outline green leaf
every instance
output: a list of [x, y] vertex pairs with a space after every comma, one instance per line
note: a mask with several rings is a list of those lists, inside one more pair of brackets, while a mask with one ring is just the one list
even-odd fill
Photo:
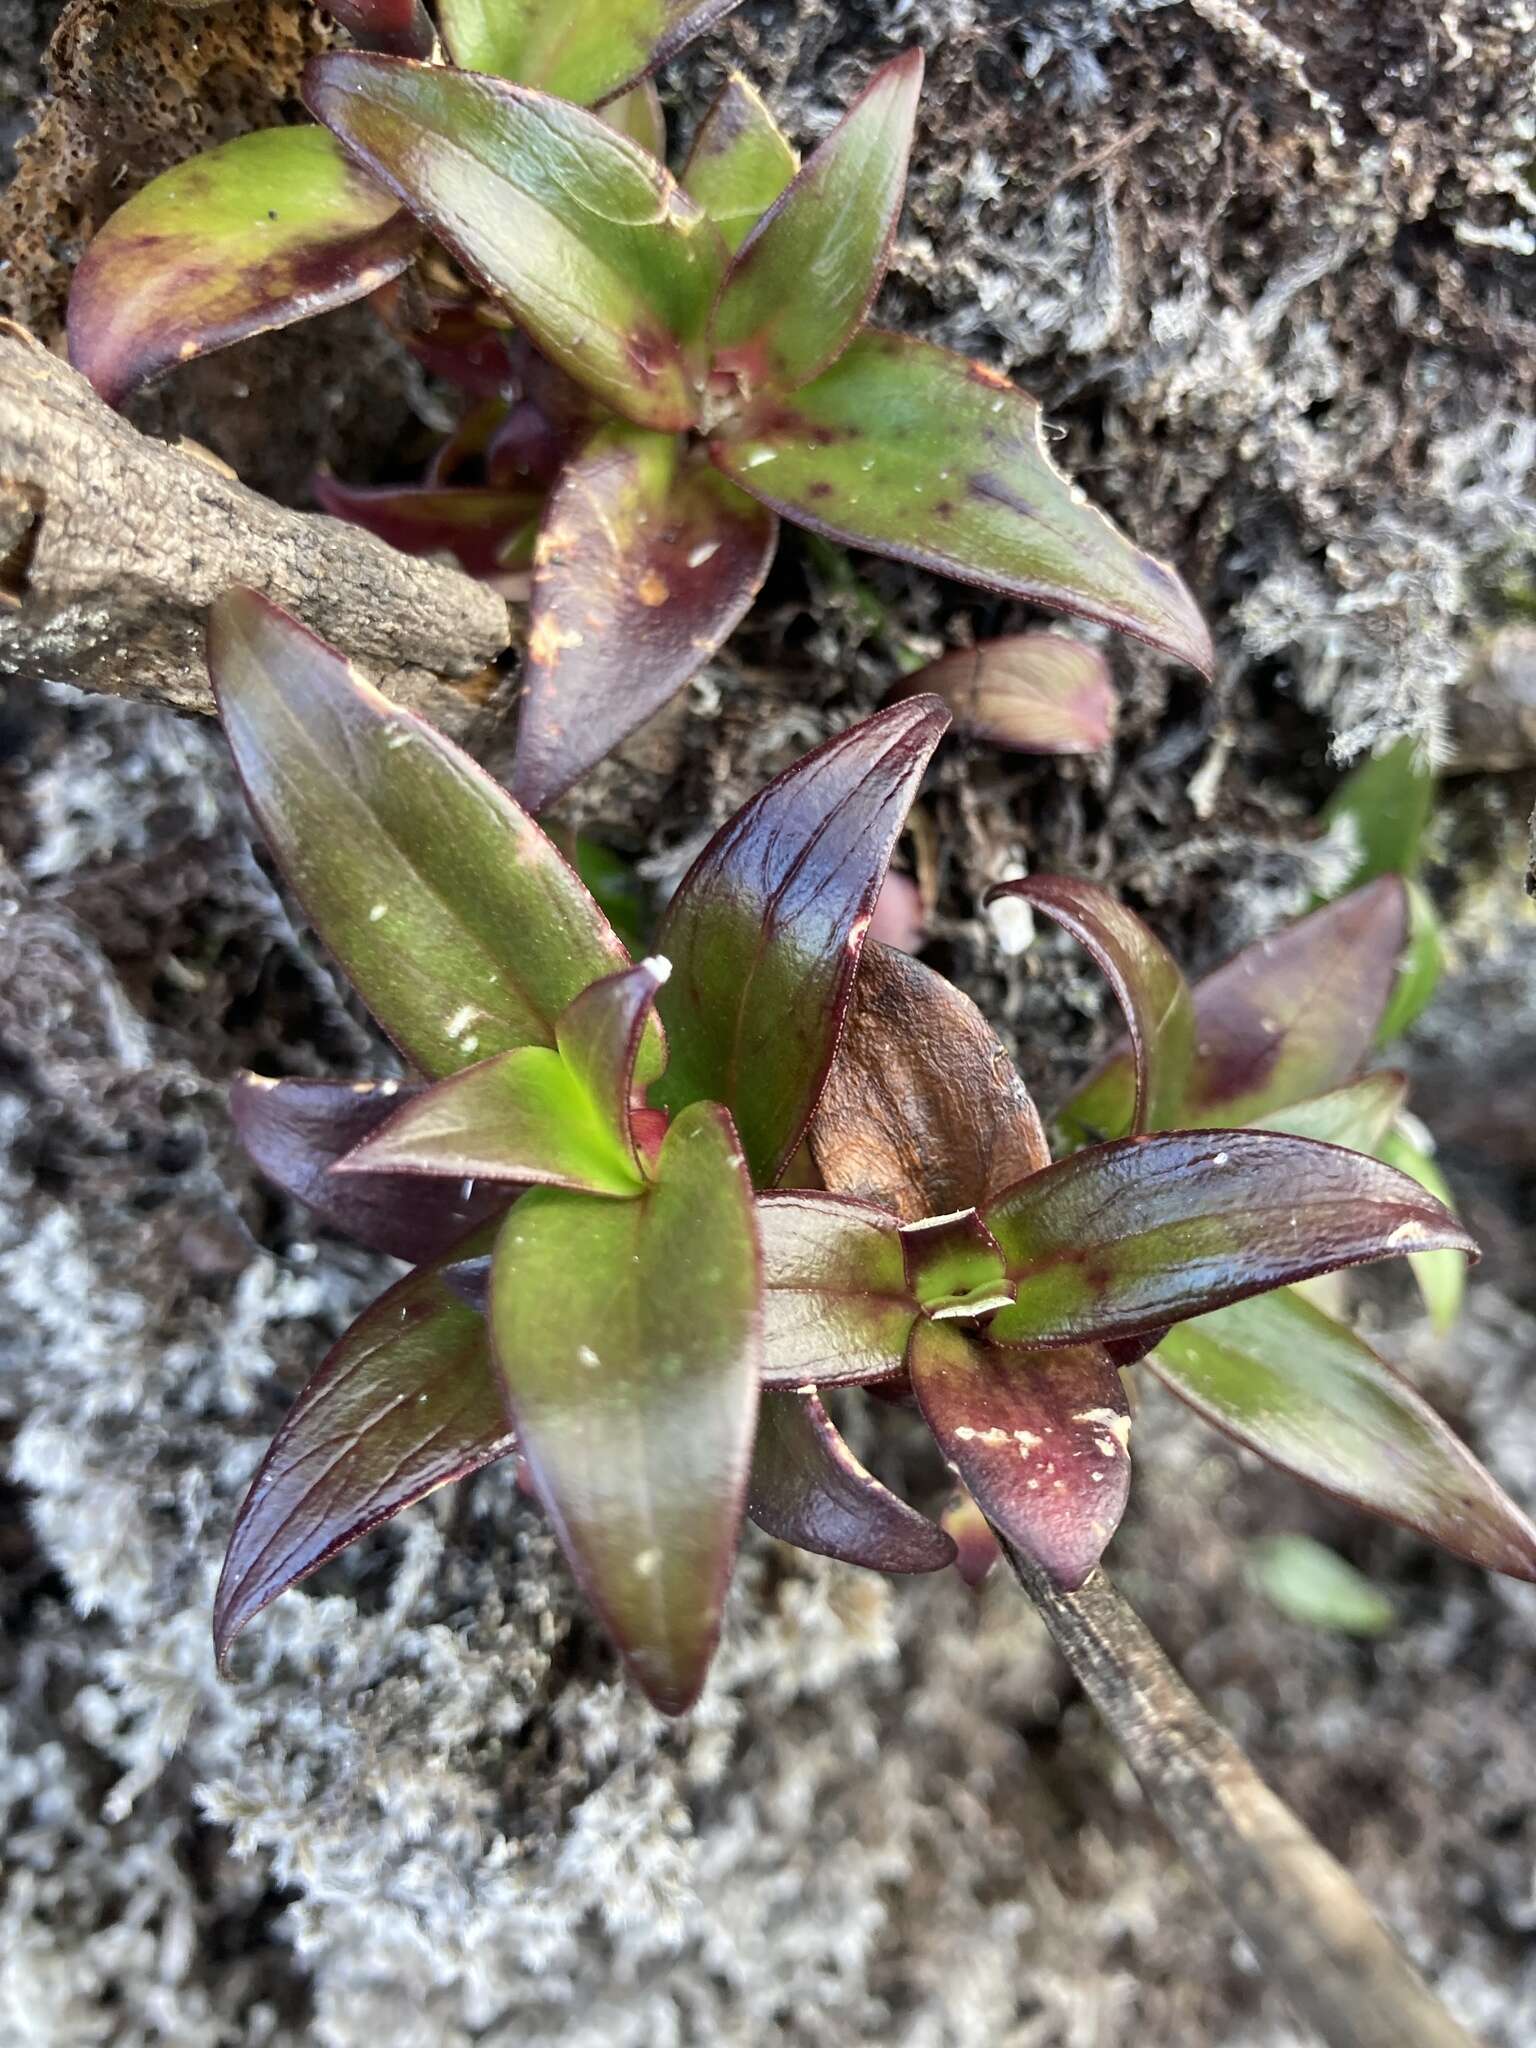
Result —
[[491, 73], [585, 105], [608, 100], [669, 59], [731, 11], [740, 0], [438, 0], [441, 31], [455, 63], [464, 70]]
[[794, 1389], [900, 1379], [907, 1341], [917, 1309], [904, 1267], [902, 1243], [895, 1218], [848, 1197], [804, 1191], [782, 1191], [761, 1196], [757, 1207], [763, 1266], [763, 1385]]
[[219, 146], [159, 175], [118, 210], [95, 237], [74, 273], [68, 315], [69, 360], [114, 407], [144, 380], [186, 360], [367, 296], [405, 269], [416, 249], [419, 233], [396, 199], [354, 166], [324, 129], [302, 126], [258, 131]]
[[1417, 872], [1421, 856], [1421, 842], [1433, 802], [1434, 776], [1424, 747], [1411, 736], [1399, 740], [1381, 754], [1366, 759], [1346, 777], [1321, 814], [1331, 834], [1347, 831], [1360, 853], [1343, 886], [1358, 887], [1384, 874], [1396, 874], [1408, 879]]
[[694, 424], [698, 402], [698, 368], [686, 343], [698, 333], [719, 272], [722, 248], [710, 222], [654, 158], [581, 107], [488, 77], [339, 50], [313, 60], [306, 73], [305, 101], [367, 169], [411, 208], [485, 288], [507, 304], [535, 343], [579, 384], [638, 425], [674, 432]]
[[758, 1256], [751, 1194], [729, 1118], [718, 1104], [696, 1104], [675, 1119], [659, 1155], [653, 1184], [634, 1202], [605, 1202], [560, 1190], [534, 1189], [514, 1207], [497, 1243], [492, 1273], [491, 1320], [497, 1360], [530, 1474], [573, 1569], [646, 1696], [665, 1713], [682, 1713], [696, 1700], [714, 1650], [742, 1515], [756, 1418], [760, 1361]]
[[1395, 1603], [1337, 1553], [1310, 1538], [1295, 1534], [1276, 1534], [1250, 1546], [1247, 1572], [1253, 1584], [1283, 1616], [1296, 1623], [1334, 1633], [1369, 1638], [1390, 1634], [1398, 1619]]
[[[1373, 1046], [1394, 985], [1408, 924], [1404, 885], [1396, 877], [1384, 877], [1308, 915], [1234, 956], [1194, 988], [1197, 1050], [1179, 1121], [1190, 1126], [1242, 1124], [1340, 1085], [1354, 1076]], [[1073, 1098], [1061, 1121], [1072, 1134], [1092, 1139], [1128, 1128], [1134, 1084], [1129, 1052], [1116, 1053]]]
[[1195, 1011], [1188, 984], [1171, 954], [1140, 919], [1103, 888], [1090, 882], [1054, 876], [1038, 876], [1002, 883], [987, 893], [986, 902], [1018, 897], [1058, 922], [1086, 949], [1108, 981], [1127, 1022], [1134, 1073], [1133, 1132], [1165, 1128], [1179, 1121], [1195, 1052]]
[[1396, 981], [1376, 1032], [1375, 1045], [1385, 1046], [1404, 1033], [1427, 1006], [1438, 985], [1444, 969], [1444, 947], [1440, 922], [1428, 894], [1417, 881], [1409, 880], [1405, 882], [1409, 928], [1399, 961]]
[[[257, 822], [312, 921], [379, 1022], [424, 1073], [440, 1078], [491, 1054], [527, 1045], [553, 1046], [558, 1013], [590, 982], [628, 964], [622, 948], [582, 885], [530, 818], [479, 767], [422, 719], [390, 703], [300, 622], [251, 591], [231, 591], [211, 607], [208, 661], [228, 738]], [[659, 1033], [647, 1049], [643, 1080], [660, 1070]]]
[[899, 687], [899, 696], [931, 691], [950, 707], [958, 731], [1007, 750], [1034, 754], [1073, 755], [1097, 752], [1110, 745], [1119, 705], [1107, 661], [1098, 648], [1055, 631], [1034, 630], [952, 650], [915, 670]]
[[839, 356], [863, 322], [883, 279], [902, 202], [923, 67], [922, 51], [914, 49], [885, 64], [741, 244], [722, 286], [710, 327], [714, 371], [734, 377], [742, 394], [791, 391], [816, 377]]
[[900, 1238], [908, 1284], [926, 1313], [936, 1320], [973, 1320], [1014, 1300], [1001, 1249], [972, 1208], [900, 1226]]
[[700, 1098], [724, 1102], [733, 1113], [755, 1183], [772, 1185], [800, 1143], [830, 1065], [867, 928], [899, 830], [948, 717], [932, 699], [888, 709], [821, 744], [760, 791], [712, 839], [686, 876], [666, 914], [657, 945], [675, 970], [658, 1002], [670, 1046], [670, 1065], [657, 1094], [672, 1111]]
[[559, 1054], [598, 1116], [609, 1144], [620, 1153], [631, 1178], [642, 1178], [644, 1172], [632, 1122], [636, 1069], [658, 992], [670, 975], [670, 963], [654, 956], [591, 985], [570, 1003], [555, 1024]]
[[649, 154], [665, 164], [666, 156], [666, 127], [664, 110], [654, 82], [647, 78], [601, 108], [601, 118], [617, 132], [628, 137]]
[[[1382, 1142], [1402, 1108], [1407, 1086], [1405, 1075], [1393, 1070], [1379, 1070], [1325, 1093], [1302, 1100], [1254, 1119], [1252, 1127], [1277, 1131], [1383, 1157]], [[1459, 1270], [1464, 1266], [1459, 1254], [1455, 1255]]]
[[810, 1129], [811, 1151], [824, 1184], [912, 1222], [976, 1205], [1051, 1162], [1039, 1115], [1004, 1048], [973, 1003], [934, 971], [888, 947], [871, 941], [864, 949], [843, 1032]]
[[530, 811], [542, 811], [682, 688], [729, 636], [760, 588], [777, 544], [777, 520], [727, 481], [678, 438], [611, 421], [595, 433], [566, 466], [549, 500], [538, 548], [522, 708], [511, 788]]
[[766, 1532], [801, 1548], [875, 1570], [893, 1573], [921, 1573], [941, 1569], [956, 1558], [952, 1539], [876, 1481], [852, 1454], [815, 1394], [765, 1393], [762, 1398], [748, 1496], [748, 1514]]
[[1528, 1579], [1536, 1578], [1536, 1530], [1415, 1390], [1355, 1335], [1291, 1290], [1222, 1309], [1169, 1332], [1147, 1362], [1160, 1379], [1208, 1420], [1263, 1457], [1339, 1498], [1409, 1528], [1473, 1564]]
[[[1411, 1255], [1409, 1263], [1435, 1331], [1443, 1336], [1453, 1327], [1464, 1301], [1467, 1278], [1466, 1262], [1453, 1252], [1425, 1252]], [[1428, 1194], [1454, 1212], [1452, 1193], [1429, 1148], [1428, 1134], [1414, 1118], [1404, 1115], [1396, 1128], [1387, 1133], [1375, 1148], [1386, 1162], [1416, 1181]]]
[[701, 122], [680, 182], [715, 223], [732, 253], [790, 183], [799, 167], [797, 156], [756, 91], [740, 74], [733, 71]]
[[547, 1185], [624, 1198], [638, 1195], [645, 1185], [629, 1148], [616, 1137], [580, 1080], [559, 1053], [540, 1046], [525, 1046], [484, 1060], [443, 1081], [408, 1103], [332, 1169], [338, 1174], [410, 1172], [467, 1181], [486, 1180]]
[[743, 488], [814, 532], [1124, 630], [1208, 674], [1214, 661], [1208, 632], [1189, 593], [1174, 571], [1135, 548], [1053, 465], [1044, 447], [1037, 401], [988, 369], [930, 344], [872, 329], [856, 336], [832, 368], [790, 397], [766, 395], [713, 435], [710, 455]]
[[1017, 1301], [994, 1318], [989, 1332], [997, 1342], [1033, 1346], [1130, 1337], [1329, 1270], [1424, 1250], [1454, 1248], [1475, 1257], [1477, 1248], [1448, 1212], [1407, 1177], [1362, 1155], [1273, 1131], [1169, 1132], [1090, 1148], [1031, 1177], [986, 1206], [981, 1216], [1005, 1254]]
[[214, 1606], [215, 1651], [222, 1666], [237, 1635], [262, 1608], [359, 1537], [440, 1486], [506, 1456], [514, 1444], [491, 1369], [484, 1320], [445, 1289], [440, 1267], [490, 1241], [483, 1230], [438, 1261], [405, 1277], [352, 1324], [294, 1403], [255, 1475], [232, 1532]]
[[1120, 1376], [1101, 1348], [1090, 1347], [1035, 1353], [999, 1349], [949, 1324], [920, 1320], [913, 1331], [908, 1360], [914, 1394], [941, 1451], [994, 1528], [1067, 1591], [1078, 1589], [1098, 1563], [1123, 1514], [1130, 1493], [1129, 1414]]

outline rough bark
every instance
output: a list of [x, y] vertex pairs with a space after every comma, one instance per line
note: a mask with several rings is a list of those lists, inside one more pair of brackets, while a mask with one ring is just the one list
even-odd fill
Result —
[[279, 508], [244, 487], [210, 457], [148, 439], [103, 405], [82, 378], [19, 331], [0, 335], [0, 672], [59, 681], [201, 713], [213, 710], [201, 643], [205, 608], [225, 587], [252, 585], [285, 605], [359, 663], [389, 695], [454, 731], [466, 726], [484, 696], [487, 666], [509, 641], [507, 606], [495, 593], [452, 568], [407, 556], [337, 520]]

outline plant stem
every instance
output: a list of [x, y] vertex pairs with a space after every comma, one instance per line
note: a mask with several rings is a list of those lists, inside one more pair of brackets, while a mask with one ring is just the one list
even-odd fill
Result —
[[1101, 1570], [1076, 1594], [1061, 1594], [1026, 1559], [1009, 1550], [1010, 1562], [1078, 1681], [1105, 1719], [1161, 1820], [1254, 1950], [1266, 1974], [1329, 2048], [1477, 2048], [1473, 2038], [1446, 2012], [1381, 1925], [1352, 1879], [1260, 1778], [1254, 1767], [1183, 1682], [1135, 1612]]

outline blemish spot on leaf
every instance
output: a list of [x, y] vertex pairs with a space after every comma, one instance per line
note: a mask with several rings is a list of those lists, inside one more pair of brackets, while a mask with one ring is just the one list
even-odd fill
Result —
[[641, 578], [636, 587], [636, 593], [642, 603], [650, 608], [658, 607], [666, 602], [670, 595], [669, 585], [654, 571], [647, 571]]
[[531, 661], [544, 666], [553, 664], [563, 650], [582, 646], [584, 637], [578, 629], [563, 627], [553, 615], [546, 612], [537, 619], [530, 633], [528, 644], [528, 656]]

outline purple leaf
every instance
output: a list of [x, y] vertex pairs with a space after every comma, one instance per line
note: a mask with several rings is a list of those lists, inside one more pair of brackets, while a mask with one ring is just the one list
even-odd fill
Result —
[[1059, 633], [1036, 629], [948, 652], [904, 680], [896, 694], [931, 691], [950, 707], [958, 731], [1014, 752], [1075, 756], [1107, 748], [1113, 735], [1118, 702], [1107, 662], [1098, 648]]
[[[231, 591], [211, 607], [208, 662], [228, 738], [256, 820], [309, 916], [380, 1023], [422, 1071], [436, 1079], [492, 1054], [528, 1044], [554, 1045], [555, 1018], [588, 983], [629, 963], [624, 950], [583, 885], [536, 825], [494, 781], [423, 719], [391, 703], [298, 621], [252, 592]], [[659, 1067], [660, 1035], [647, 1048], [646, 1080]]]
[[1221, 1130], [1165, 1133], [1088, 1148], [1021, 1183], [986, 1206], [982, 1217], [1004, 1252], [1016, 1289], [1015, 1305], [998, 1313], [989, 1329], [994, 1342], [1035, 1346], [1129, 1337], [1325, 1271], [1414, 1252], [1453, 1248], [1476, 1257], [1476, 1246], [1448, 1212], [1406, 1176], [1363, 1155], [1276, 1132]]
[[909, 1222], [970, 1207], [1048, 1164], [1050, 1155], [1037, 1112], [1004, 1049], [973, 1003], [932, 970], [886, 947], [870, 943], [864, 951], [843, 1034], [810, 1130], [811, 1149], [825, 1186], [863, 1199]]
[[743, 395], [795, 389], [817, 377], [843, 351], [863, 321], [883, 280], [902, 200], [923, 69], [922, 52], [914, 48], [884, 66], [742, 242], [722, 285], [710, 324], [714, 375], [732, 377]]
[[257, 1612], [352, 1542], [439, 1486], [504, 1457], [514, 1445], [491, 1368], [484, 1321], [445, 1290], [437, 1270], [427, 1267], [407, 1276], [360, 1317], [343, 1336], [291, 1408], [257, 1472], [234, 1526], [215, 1602], [213, 1640], [222, 1666], [237, 1635]]
[[724, 480], [678, 438], [612, 422], [599, 429], [567, 465], [550, 498], [539, 543], [512, 793], [534, 813], [543, 810], [676, 693], [729, 636], [759, 590], [777, 543], [774, 516]]
[[431, 55], [435, 39], [432, 23], [421, 0], [327, 0], [327, 10], [361, 47], [406, 57], [425, 58]]
[[763, 1262], [764, 1385], [798, 1389], [901, 1378], [906, 1345], [917, 1307], [906, 1276], [900, 1232], [894, 1218], [847, 1197], [806, 1191], [782, 1191], [760, 1196], [757, 1210]]
[[956, 1545], [956, 1568], [962, 1580], [970, 1590], [979, 1592], [1001, 1558], [1001, 1547], [990, 1525], [972, 1497], [963, 1487], [957, 1487], [940, 1519], [940, 1526]]
[[468, 486], [349, 486], [323, 473], [310, 480], [312, 493], [324, 512], [358, 525], [406, 553], [421, 555], [449, 554], [468, 574], [485, 578], [531, 567], [545, 494], [537, 490]]
[[1039, 405], [1032, 397], [981, 365], [908, 337], [869, 328], [855, 338], [830, 369], [789, 396], [768, 392], [713, 432], [711, 458], [744, 489], [796, 522], [826, 536], [1125, 631], [1208, 674], [1214, 661], [1209, 634], [1189, 592], [1172, 569], [1137, 549], [1054, 468], [1041, 438]]
[[94, 238], [74, 274], [68, 314], [69, 358], [110, 405], [119, 405], [139, 384], [178, 363], [369, 295], [409, 265], [420, 234], [396, 199], [354, 166], [324, 130], [304, 126], [263, 130], [234, 139], [160, 174], [122, 206]]
[[664, 919], [657, 947], [672, 961], [673, 973], [658, 1002], [670, 1045], [670, 1066], [656, 1092], [672, 1110], [699, 1099], [722, 1101], [732, 1110], [756, 1184], [772, 1185], [800, 1143], [831, 1062], [864, 938], [895, 840], [948, 715], [935, 702], [920, 699], [886, 710], [822, 744], [760, 791], [711, 840], [681, 885]]
[[1149, 1362], [1159, 1378], [1201, 1415], [1273, 1463], [1353, 1505], [1419, 1532], [1463, 1560], [1520, 1578], [1536, 1580], [1536, 1528], [1413, 1388], [1354, 1334], [1290, 1290], [1223, 1309], [1170, 1331]]
[[265, 1177], [307, 1205], [322, 1223], [371, 1249], [416, 1263], [433, 1261], [479, 1224], [497, 1215], [514, 1196], [507, 1187], [475, 1187], [466, 1198], [462, 1187], [408, 1175], [332, 1176], [329, 1168], [423, 1090], [417, 1083], [271, 1079], [246, 1073], [232, 1084], [229, 1097], [230, 1114], [243, 1146]]
[[572, 1568], [646, 1695], [664, 1713], [682, 1713], [695, 1701], [712, 1657], [743, 1512], [757, 1409], [761, 1357], [758, 1256], [751, 1191], [728, 1115], [718, 1105], [700, 1102], [675, 1119], [657, 1158], [653, 1181], [637, 1200], [605, 1202], [561, 1190], [533, 1189], [516, 1205], [498, 1239], [493, 1262], [491, 1318], [497, 1359], [522, 1452]]
[[1043, 1569], [1062, 1590], [1077, 1590], [1093, 1570], [1122, 1518], [1129, 1494], [1129, 1414], [1118, 1373], [1098, 1346], [1037, 1353], [1002, 1349], [967, 1334], [954, 1325], [921, 1320], [914, 1328], [908, 1364], [920, 1408], [943, 1453], [996, 1531]]
[[922, 1573], [941, 1569], [955, 1559], [955, 1545], [946, 1534], [875, 1480], [855, 1458], [815, 1394], [764, 1393], [748, 1492], [748, 1514], [767, 1533], [801, 1548], [874, 1570], [892, 1573]]
[[1180, 1120], [1195, 1049], [1195, 1015], [1189, 986], [1171, 954], [1139, 919], [1106, 890], [1091, 882], [1054, 876], [1037, 876], [1003, 883], [987, 893], [986, 902], [1019, 897], [1061, 924], [1089, 953], [1109, 983], [1128, 1025], [1134, 1069], [1134, 1133], [1165, 1128]]

